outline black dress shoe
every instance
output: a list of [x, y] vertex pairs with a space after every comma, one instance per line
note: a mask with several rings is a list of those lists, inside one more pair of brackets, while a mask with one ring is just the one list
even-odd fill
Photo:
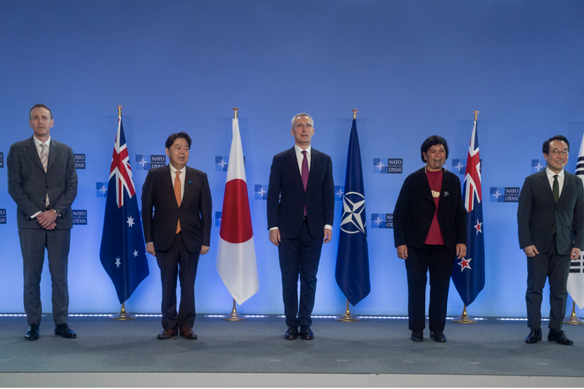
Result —
[[313, 340], [314, 338], [314, 334], [309, 326], [302, 326], [301, 329], [300, 334], [302, 339], [305, 340]]
[[289, 327], [285, 334], [284, 338], [287, 340], [294, 340], [296, 339], [298, 335], [298, 331], [297, 327]]
[[423, 330], [415, 330], [411, 332], [411, 335], [410, 339], [415, 342], [422, 342], [423, 340]]
[[569, 340], [561, 329], [550, 329], [548, 336], [548, 341], [553, 341], [559, 344], [566, 345], [573, 345], [573, 341]]
[[431, 331], [430, 334], [430, 338], [436, 341], [436, 342], [445, 343], [447, 340], [443, 332], [435, 332]]
[[29, 326], [27, 331], [25, 335], [25, 339], [31, 341], [38, 340], [39, 338], [39, 326], [35, 324], [33, 324]]
[[64, 323], [65, 324], [60, 324], [55, 327], [55, 335], [59, 335], [65, 338], [67, 338], [72, 339], [77, 337], [76, 334], [73, 330], [69, 328], [68, 324]]
[[541, 328], [537, 328], [539, 329], [532, 329], [525, 341], [528, 344], [534, 344], [542, 340], [542, 332]]

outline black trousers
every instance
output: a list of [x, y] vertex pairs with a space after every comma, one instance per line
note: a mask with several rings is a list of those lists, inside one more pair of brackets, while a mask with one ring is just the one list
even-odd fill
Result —
[[[312, 323], [311, 314], [314, 306], [317, 280], [317, 274], [321, 251], [323, 242], [322, 239], [314, 239], [310, 233], [306, 219], [303, 223], [300, 234], [296, 239], [288, 239], [282, 238], [278, 247], [279, 251], [279, 259], [282, 277], [284, 307], [287, 326], [297, 327], [298, 326], [310, 326]], [[300, 303], [298, 300], [298, 280], [300, 277]]]
[[[162, 290], [162, 302], [161, 306], [162, 316], [162, 327], [166, 330], [184, 327], [185, 325], [192, 329], [196, 316], [194, 286], [197, 271], [199, 256], [199, 252], [191, 253], [187, 249], [181, 232], [175, 236], [175, 240], [171, 247], [168, 251], [157, 251], [156, 256], [157, 262], [161, 272]], [[177, 314], [177, 274], [180, 281], [181, 293], [180, 306]]]
[[527, 257], [527, 269], [528, 273], [527, 284], [526, 300], [528, 320], [528, 328], [537, 329], [541, 328], [541, 315], [542, 293], [547, 277], [549, 280], [550, 302], [549, 329], [561, 329], [563, 320], [565, 315], [567, 296], [567, 283], [570, 267], [570, 256], [561, 256], [556, 252], [554, 240], [553, 250], [548, 253], [541, 253], [531, 258]]
[[418, 249], [408, 246], [408, 257], [405, 261], [408, 283], [408, 301], [409, 329], [413, 331], [422, 331], [425, 327], [425, 303], [427, 276], [428, 270], [430, 275], [430, 291], [429, 322], [430, 330], [436, 332], [444, 332], [447, 309], [447, 302], [451, 276], [456, 254], [456, 247], [445, 248], [445, 246], [425, 245], [423, 249]]

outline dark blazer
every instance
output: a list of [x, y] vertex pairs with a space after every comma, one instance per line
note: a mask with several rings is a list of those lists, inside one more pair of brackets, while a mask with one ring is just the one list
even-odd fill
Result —
[[[436, 208], [424, 167], [407, 177], [401, 189], [395, 208], [393, 216], [393, 225], [395, 246], [406, 245], [422, 249], [428, 234]], [[455, 174], [443, 169], [443, 177], [438, 208], [438, 220], [446, 248], [459, 244], [466, 244], [466, 215], [462, 198], [460, 180]]]
[[180, 217], [181, 229], [186, 247], [191, 252], [200, 252], [201, 245], [210, 246], [210, 238], [212, 222], [212, 199], [206, 173], [187, 166], [186, 171], [183, 199], [179, 208], [174, 194], [173, 183], [169, 165], [153, 169], [149, 171], [142, 189], [142, 219], [144, 234], [146, 242], [153, 242], [156, 251], [165, 251], [169, 250], [175, 239], [177, 223]]
[[334, 215], [334, 184], [332, 174], [332, 161], [328, 155], [311, 148], [311, 163], [306, 192], [303, 187], [302, 179], [294, 147], [292, 148], [274, 156], [270, 174], [267, 201], [268, 229], [278, 227], [282, 238], [293, 239], [299, 235], [302, 225], [305, 205], [306, 206], [307, 220], [311, 234], [314, 239], [323, 239], [325, 223], [332, 226]]
[[49, 156], [47, 166], [47, 172], [45, 173], [36, 148], [33, 137], [13, 144], [10, 148], [7, 159], [8, 175], [8, 187], [9, 193], [17, 205], [17, 220], [18, 228], [42, 228], [38, 222], [30, 217], [40, 211], [46, 211], [46, 194], [48, 193], [50, 201], [50, 207], [60, 212], [61, 216], [56, 219], [56, 229], [71, 229], [73, 224], [71, 206], [77, 194], [78, 177], [76, 171], [73, 151], [70, 147], [51, 138], [49, 149]]
[[517, 216], [520, 249], [534, 244], [541, 254], [549, 252], [552, 247], [554, 228], [556, 229], [556, 248], [559, 255], [569, 255], [573, 247], [584, 248], [584, 192], [582, 180], [576, 176], [564, 170], [564, 183], [558, 203], [554, 202], [553, 193], [545, 169], [537, 173], [531, 175], [526, 178], [520, 193]]

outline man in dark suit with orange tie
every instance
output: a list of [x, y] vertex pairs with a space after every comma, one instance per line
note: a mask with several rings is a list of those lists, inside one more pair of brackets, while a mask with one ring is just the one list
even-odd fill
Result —
[[[207, 176], [204, 172], [186, 166], [189, 158], [191, 139], [188, 134], [181, 132], [170, 135], [166, 142], [166, 153], [170, 161], [169, 165], [150, 170], [142, 189], [142, 214], [144, 234], [148, 252], [156, 258], [161, 272], [162, 288], [162, 324], [164, 331], [158, 335], [158, 339], [168, 339], [180, 335], [187, 339], [198, 339], [192, 329], [196, 314], [194, 296], [194, 287], [199, 257], [209, 252], [212, 210], [212, 201]], [[180, 280], [181, 292], [180, 306], [177, 313], [177, 298], [176, 294], [177, 274]]]
[[[267, 199], [267, 206], [269, 237], [271, 242], [278, 247], [283, 287], [283, 297], [287, 328], [284, 339], [293, 340], [300, 335], [303, 340], [312, 340], [314, 335], [310, 327], [312, 323], [311, 315], [315, 299], [318, 266], [323, 242], [327, 243], [331, 241], [334, 205], [334, 188], [331, 157], [310, 147], [311, 139], [314, 134], [313, 120], [307, 113], [301, 113], [293, 116], [291, 133], [295, 140], [295, 147], [274, 156], [271, 169]], [[298, 281], [300, 277], [300, 301], [298, 301]]]
[[578, 259], [584, 244], [584, 192], [582, 179], [563, 170], [569, 158], [569, 142], [563, 135], [557, 135], [544, 142], [542, 147], [543, 155], [547, 163], [546, 169], [527, 177], [521, 190], [518, 207], [518, 226], [519, 242], [527, 257], [527, 285], [526, 300], [528, 320], [527, 324], [531, 330], [525, 341], [530, 345], [542, 340], [541, 316], [542, 293], [547, 277], [549, 281], [550, 299], [550, 307], [548, 340], [564, 345], [573, 345], [572, 341], [567, 338], [561, 328], [565, 314], [567, 295], [567, 281], [570, 269], [570, 261]]
[[67, 325], [69, 300], [67, 274], [70, 239], [73, 222], [71, 207], [77, 193], [78, 178], [75, 167], [74, 154], [70, 147], [53, 139], [49, 133], [55, 122], [51, 111], [45, 104], [37, 104], [29, 111], [29, 123], [34, 133], [31, 138], [12, 144], [7, 158], [8, 176], [8, 190], [17, 205], [17, 221], [23, 260], [24, 288], [24, 306], [29, 326], [24, 339], [33, 341], [38, 339], [42, 312], [40, 292], [40, 284], [46, 248], [52, 283], [52, 310], [55, 327], [54, 333], [65, 338], [76, 338], [76, 333]]

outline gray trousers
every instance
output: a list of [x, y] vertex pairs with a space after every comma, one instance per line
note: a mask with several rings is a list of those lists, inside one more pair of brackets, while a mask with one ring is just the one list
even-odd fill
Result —
[[52, 308], [53, 318], [56, 325], [67, 323], [69, 302], [67, 278], [68, 257], [70, 246], [71, 229], [62, 230], [26, 229], [20, 228], [19, 234], [23, 260], [24, 288], [24, 307], [29, 325], [35, 324], [40, 326], [42, 311], [40, 291], [40, 285], [46, 249], [48, 254], [48, 261], [52, 284]]

